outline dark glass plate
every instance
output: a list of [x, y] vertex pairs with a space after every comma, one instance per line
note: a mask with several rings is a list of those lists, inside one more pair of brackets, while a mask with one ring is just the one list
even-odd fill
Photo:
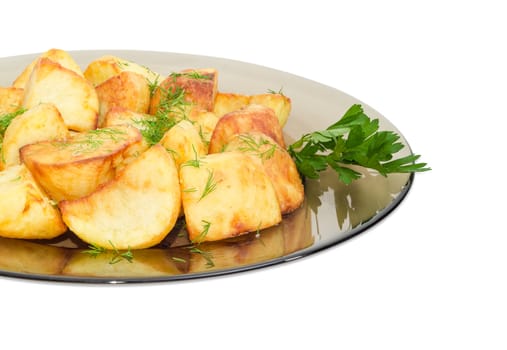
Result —
[[[385, 217], [403, 200], [413, 182], [413, 174], [396, 174], [384, 177], [364, 169], [355, 168], [365, 175], [348, 186], [341, 184], [331, 172], [324, 172], [319, 180], [306, 180], [305, 185], [306, 199], [302, 207], [284, 218], [281, 224], [257, 233], [252, 233], [233, 239], [199, 245], [198, 250], [190, 247], [181, 222], [157, 247], [133, 251], [134, 258], [131, 263], [125, 260], [112, 264], [114, 253], [104, 253], [94, 257], [82, 253], [88, 247], [70, 232], [56, 239], [48, 241], [34, 241], [0, 238], [0, 275], [26, 279], [91, 283], [115, 283], [171, 281], [207, 277], [239, 272], [265, 267], [304, 257], [344, 241], [368, 229]], [[220, 58], [172, 53], [137, 51], [113, 51], [70, 51], [71, 55], [83, 69], [92, 61], [104, 55], [110, 54], [144, 65], [165, 76], [174, 71], [189, 68], [216, 68], [219, 72], [219, 91], [226, 92], [257, 94], [282, 89], [284, 94], [292, 99], [292, 112], [284, 131], [287, 141], [295, 140], [305, 133], [326, 127], [338, 119], [352, 104], [361, 103], [369, 116], [380, 119], [381, 130], [394, 130], [401, 135], [399, 130], [375, 110], [354, 98], [338, 90], [298, 76], [252, 64]], [[0, 59], [0, 86], [8, 86], [37, 55], [25, 55]], [[408, 155], [411, 151], [403, 135], [401, 140], [406, 146], [399, 156]]]

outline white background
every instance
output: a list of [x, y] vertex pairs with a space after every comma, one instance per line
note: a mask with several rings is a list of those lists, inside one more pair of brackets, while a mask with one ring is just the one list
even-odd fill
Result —
[[434, 169], [430, 173], [417, 174], [412, 189], [402, 205], [383, 222], [363, 235], [309, 258], [255, 272], [189, 282], [145, 285], [99, 286], [42, 283], [0, 277], [0, 349], [54, 348], [161, 348], [286, 349], [294, 347], [318, 349], [507, 349], [507, 242], [503, 220], [505, 216], [505, 174], [500, 167], [505, 163], [505, 130], [501, 123], [507, 116], [505, 101], [507, 95], [506, 12], [499, 1], [427, 1], [418, 3], [403, 1], [300, 2], [252, 1], [248, 2], [200, 1], [161, 2], [149, 1], [41, 1], [32, 3], [17, 0], [2, 4], [0, 27], [0, 57], [45, 51], [53, 47], [69, 50], [90, 49], [138, 49], [189, 53], [230, 58], [267, 66], [309, 78], [345, 91], [380, 111], [400, 129], [416, 153]]

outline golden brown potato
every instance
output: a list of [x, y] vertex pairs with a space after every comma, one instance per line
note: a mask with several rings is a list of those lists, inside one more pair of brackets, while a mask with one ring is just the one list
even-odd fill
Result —
[[168, 150], [173, 157], [178, 167], [182, 164], [190, 160], [194, 160], [197, 158], [207, 154], [207, 148], [198, 132], [192, 123], [187, 120], [182, 120], [165, 133], [163, 138], [161, 139], [160, 144], [167, 150]]
[[291, 99], [282, 94], [278, 93], [268, 93], [264, 94], [260, 94], [251, 96], [249, 103], [252, 104], [256, 104], [271, 108], [275, 113], [279, 121], [281, 127], [284, 127], [288, 119], [291, 109]]
[[43, 53], [28, 65], [23, 71], [16, 79], [13, 83], [13, 86], [17, 88], [25, 88], [25, 86], [28, 81], [33, 70], [40, 58], [46, 58], [61, 65], [61, 66], [74, 72], [79, 76], [83, 76], [82, 70], [69, 53], [63, 50], [59, 49], [51, 49]]
[[212, 135], [209, 147], [209, 153], [214, 153], [221, 152], [230, 139], [236, 135], [253, 131], [261, 132], [275, 140], [281, 147], [285, 147], [282, 130], [280, 126], [279, 122], [272, 109], [259, 105], [249, 105], [243, 109], [231, 112], [223, 116], [219, 120]]
[[29, 109], [41, 103], [53, 103], [59, 110], [68, 128], [77, 131], [83, 131], [95, 129], [97, 125], [99, 106], [98, 98], [95, 90], [91, 84], [84, 78], [78, 74], [47, 58], [42, 58], [38, 60], [26, 85], [24, 98], [23, 107]]
[[181, 204], [181, 197], [177, 169], [172, 158], [162, 146], [155, 145], [142, 154], [128, 165], [114, 180], [106, 184], [88, 196], [72, 201], [63, 201], [59, 203], [63, 219], [72, 231], [84, 241], [108, 249], [112, 249], [111, 243], [118, 249], [138, 249], [150, 247], [159, 243], [174, 226], [178, 216]]
[[226, 146], [225, 151], [237, 151], [242, 152], [250, 156], [264, 168], [274, 187], [280, 206], [282, 214], [289, 213], [300, 207], [304, 199], [304, 188], [297, 168], [293, 160], [286, 150], [282, 148], [272, 139], [260, 132], [251, 132], [234, 136]]
[[250, 102], [250, 96], [241, 94], [231, 93], [218, 92], [216, 95], [213, 112], [215, 113], [217, 117], [221, 117], [226, 114], [243, 108], [247, 106]]
[[46, 141], [27, 145], [21, 148], [20, 153], [21, 159], [30, 170], [38, 182], [53, 200], [58, 201], [65, 199], [76, 199], [87, 195], [94, 191], [98, 186], [114, 178], [116, 169], [123, 162], [131, 147], [135, 147], [142, 139], [139, 131], [134, 127], [124, 125], [115, 127], [92, 130], [87, 132], [74, 134], [65, 141]]
[[135, 127], [141, 130], [143, 126], [142, 121], [151, 118], [151, 116], [145, 114], [139, 113], [124, 107], [115, 106], [110, 109], [104, 116], [103, 127], [109, 127], [117, 125], [130, 125]]
[[207, 149], [211, 138], [212, 134], [217, 124], [219, 119], [213, 112], [209, 112], [204, 110], [193, 109], [188, 116], [188, 119], [195, 123], [194, 125], [198, 130], [201, 137], [205, 143]]
[[291, 99], [280, 93], [271, 93], [252, 95], [246, 95], [231, 93], [218, 92], [215, 99], [214, 112], [219, 118], [228, 113], [244, 108], [250, 104], [256, 104], [271, 108], [277, 117], [282, 128], [286, 123], [291, 110]]
[[[209, 111], [213, 110], [214, 103], [218, 85], [217, 71], [214, 69], [198, 69], [194, 70], [185, 70], [179, 73], [173, 73], [163, 80], [155, 90], [150, 103], [149, 113], [153, 115], [160, 110], [181, 114], [182, 112], [186, 114], [193, 108]], [[185, 103], [179, 105], [184, 111], [178, 111], [169, 106], [170, 102], [175, 100], [178, 94], [183, 90]]]
[[84, 77], [95, 86], [99, 85], [110, 78], [119, 74], [125, 71], [133, 72], [144, 76], [149, 84], [155, 84], [160, 79], [160, 75], [147, 67], [141, 65], [112, 55], [105, 55], [91, 62], [84, 71]]
[[8, 168], [0, 172], [0, 236], [11, 238], [38, 239], [49, 239], [58, 236], [66, 231], [66, 227], [62, 220], [58, 210], [40, 188], [28, 169], [23, 165], [17, 165]]
[[108, 79], [96, 86], [96, 90], [99, 101], [99, 119], [98, 123], [99, 127], [103, 126], [104, 115], [113, 107], [123, 107], [138, 113], [147, 113], [149, 108], [150, 100], [150, 90], [146, 79], [140, 74], [128, 71], [124, 71]]
[[58, 139], [64, 139], [68, 137], [69, 133], [64, 121], [57, 108], [52, 104], [46, 103], [42, 103], [30, 109], [13, 119], [7, 129], [6, 129], [1, 150], [1, 161], [6, 167], [20, 163], [19, 150], [22, 146], [33, 143]]
[[11, 113], [14, 112], [20, 108], [22, 104], [24, 93], [24, 89], [12, 87], [0, 87], [0, 115], [7, 113]]
[[281, 214], [280, 209], [273, 186], [262, 167], [255, 162], [252, 162], [250, 157], [240, 152], [226, 152], [201, 157], [197, 163], [185, 164], [180, 167], [180, 180], [182, 195], [182, 201], [189, 238], [194, 242], [211, 241], [237, 236], [252, 231], [258, 230], [275, 225], [281, 221]]

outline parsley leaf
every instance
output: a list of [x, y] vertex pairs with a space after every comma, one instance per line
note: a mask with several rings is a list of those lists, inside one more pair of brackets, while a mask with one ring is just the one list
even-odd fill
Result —
[[396, 173], [419, 172], [431, 170], [425, 163], [415, 163], [421, 157], [414, 154], [394, 160], [393, 155], [405, 147], [399, 140], [401, 136], [391, 131], [379, 131], [379, 119], [371, 119], [365, 114], [361, 105], [355, 104], [348, 109], [338, 121], [331, 125], [327, 129], [306, 134], [288, 147], [288, 152], [294, 160], [299, 171], [303, 176], [313, 179], [319, 178], [319, 172], [323, 171], [330, 167], [338, 174], [338, 179], [347, 184], [361, 177], [360, 173], [346, 166], [347, 164], [357, 165], [376, 170], [384, 176], [390, 173]]

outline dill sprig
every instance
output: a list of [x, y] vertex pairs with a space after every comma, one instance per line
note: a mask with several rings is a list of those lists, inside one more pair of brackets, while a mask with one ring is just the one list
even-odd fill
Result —
[[69, 141], [56, 141], [52, 144], [60, 148], [70, 148], [73, 155], [77, 155], [91, 153], [97, 150], [107, 141], [119, 142], [126, 140], [126, 135], [125, 131], [115, 128], [101, 128], [87, 131], [80, 137], [75, 138]]
[[157, 110], [153, 116], [136, 121], [141, 130], [141, 133], [148, 144], [153, 145], [159, 142], [167, 131], [177, 124], [178, 121], [182, 119], [186, 119], [186, 107], [191, 104], [185, 98], [185, 90], [179, 86], [164, 88], [161, 85], [156, 87], [160, 93], [160, 101]]
[[25, 108], [19, 108], [19, 109], [13, 112], [0, 115], [0, 140], [2, 139], [8, 126], [9, 126], [13, 119], [19, 115], [23, 114], [26, 110]]
[[187, 77], [192, 79], [203, 80], [211, 80], [211, 78], [209, 75], [203, 74], [199, 72], [194, 70], [195, 71], [183, 72], [174, 72], [170, 74], [170, 78], [171, 77], [175, 80], [179, 77]]
[[205, 186], [201, 195], [199, 199], [199, 201], [208, 195], [216, 189], [218, 183], [217, 182], [214, 177], [214, 173], [213, 171], [208, 169], [208, 177]]
[[206, 266], [209, 268], [211, 268], [215, 266], [214, 262], [213, 261], [213, 256], [211, 252], [205, 251], [195, 246], [192, 246], [188, 247], [188, 248], [191, 253], [202, 255], [201, 256], [207, 261]]
[[109, 239], [109, 243], [112, 249], [108, 249], [93, 243], [88, 246], [89, 249], [81, 252], [87, 254], [95, 258], [99, 255], [105, 253], [109, 251], [113, 251], [113, 255], [108, 264], [115, 264], [123, 260], [125, 260], [132, 264], [134, 257], [129, 247], [127, 251], [122, 252], [118, 250], [114, 244]]
[[[246, 134], [242, 134], [238, 136], [242, 143], [242, 146], [238, 150], [241, 152], [247, 152], [252, 153], [258, 157], [262, 160], [266, 160], [272, 158], [276, 150], [277, 144], [270, 142], [266, 139], [261, 137], [257, 141], [252, 135]], [[271, 145], [268, 148], [262, 149], [265, 145]]]

